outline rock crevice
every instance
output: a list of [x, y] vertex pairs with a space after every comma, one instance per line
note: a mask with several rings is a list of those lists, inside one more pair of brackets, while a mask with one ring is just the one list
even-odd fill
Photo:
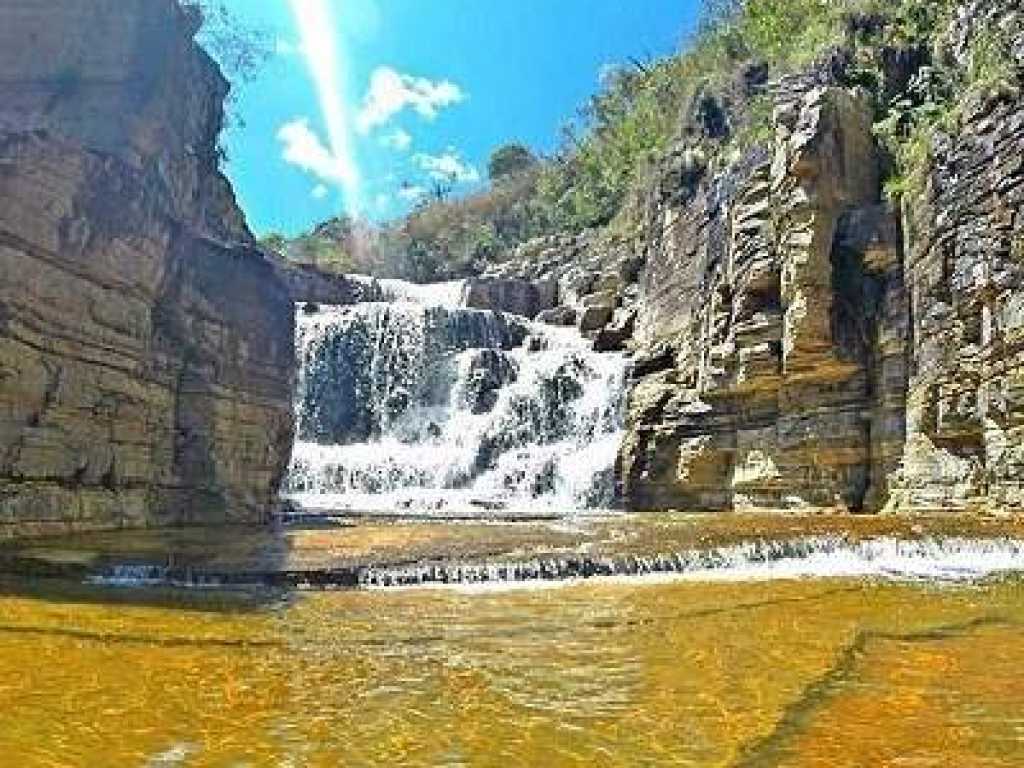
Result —
[[[1021, 257], [1024, 121], [1018, 100], [994, 97], [964, 113], [958, 135], [936, 135], [925, 188], [906, 191], [900, 205], [883, 201], [879, 176], [886, 161], [872, 134], [874, 107], [856, 88], [792, 76], [775, 83], [774, 137], [767, 152], [752, 150], [745, 158], [679, 189], [672, 155], [651, 190], [641, 246], [644, 270], [634, 341], [636, 356], [626, 438], [619, 465], [624, 501], [633, 508], [924, 510], [1020, 511], [1024, 505], [1024, 400], [1019, 396], [1024, 368], [1024, 261]], [[1019, 20], [1005, 27], [1020, 39]]]

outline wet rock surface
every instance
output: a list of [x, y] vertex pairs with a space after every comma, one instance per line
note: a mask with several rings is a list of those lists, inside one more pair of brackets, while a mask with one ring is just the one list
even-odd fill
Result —
[[533, 319], [540, 313], [554, 308], [557, 302], [557, 284], [552, 280], [533, 281], [509, 278], [476, 278], [467, 281], [463, 293], [463, 304], [471, 308], [509, 313]]
[[416, 520], [340, 517], [328, 525], [287, 524], [271, 531], [232, 527], [194, 530], [94, 533], [0, 545], [0, 575], [85, 581], [126, 586], [169, 584], [180, 586], [253, 586], [323, 588], [410, 586], [523, 581], [545, 581], [692, 572], [808, 558], [841, 550], [854, 552], [882, 541], [897, 542], [910, 555], [924, 557], [970, 545], [982, 552], [1009, 545], [1018, 558], [1024, 554], [1024, 533], [1019, 522], [979, 518], [812, 516], [720, 516], [665, 514], [581, 517], [568, 527], [564, 521], [514, 520], [482, 510], [474, 518], [432, 523]]

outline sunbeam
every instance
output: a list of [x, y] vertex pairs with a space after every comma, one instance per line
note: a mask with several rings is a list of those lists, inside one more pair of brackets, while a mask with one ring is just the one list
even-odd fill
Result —
[[339, 180], [344, 196], [347, 210], [354, 214], [359, 211], [360, 176], [350, 141], [350, 122], [344, 98], [345, 91], [341, 57], [338, 50], [335, 34], [336, 30], [328, 0], [289, 0], [299, 30], [303, 50], [309, 70], [317, 89], [322, 116], [327, 129], [327, 135], [334, 171], [331, 175]]

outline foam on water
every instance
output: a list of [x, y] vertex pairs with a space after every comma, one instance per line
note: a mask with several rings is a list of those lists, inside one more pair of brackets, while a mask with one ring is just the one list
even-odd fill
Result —
[[381, 279], [377, 281], [380, 286], [384, 301], [391, 302], [406, 302], [430, 306], [437, 306], [452, 309], [460, 307], [464, 305], [463, 299], [466, 282], [461, 280], [429, 284], [416, 284], [394, 279]]
[[113, 565], [94, 574], [87, 580], [94, 585], [121, 587], [149, 587], [165, 585], [200, 588], [238, 587], [266, 585], [319, 589], [344, 588], [384, 589], [435, 588], [481, 591], [569, 586], [587, 581], [643, 585], [682, 581], [693, 582], [748, 582], [808, 579], [860, 579], [941, 584], [975, 583], [999, 574], [1024, 573], [1024, 541], [1013, 539], [981, 539], [953, 538], [909, 540], [884, 537], [854, 542], [840, 536], [819, 536], [777, 541], [754, 541], [730, 546], [653, 555], [593, 556], [578, 552], [490, 562], [429, 562], [397, 566], [357, 566], [312, 572], [258, 572], [218, 574], [197, 569], [182, 569], [152, 565]]
[[431, 564], [367, 570], [360, 577], [361, 586], [373, 589], [453, 589], [470, 593], [573, 586], [585, 582], [640, 585], [654, 585], [677, 582], [762, 582], [810, 579], [852, 579], [910, 583], [919, 582], [950, 585], [976, 583], [1001, 574], [1024, 573], [1024, 541], [1008, 539], [966, 539], [960, 538], [913, 540], [881, 538], [852, 543], [841, 537], [811, 537], [785, 541], [757, 541], [727, 547], [652, 556], [593, 558], [541, 558], [516, 562], [450, 565]]
[[622, 354], [596, 354], [574, 329], [552, 328], [503, 314], [457, 307], [463, 283], [415, 286], [394, 281], [380, 281], [393, 303], [370, 303], [300, 315], [297, 329], [300, 377], [296, 417], [298, 435], [289, 476], [288, 496], [308, 510], [376, 512], [414, 512], [425, 515], [470, 511], [567, 514], [580, 509], [608, 507], [613, 501], [613, 465], [621, 441], [625, 364]]

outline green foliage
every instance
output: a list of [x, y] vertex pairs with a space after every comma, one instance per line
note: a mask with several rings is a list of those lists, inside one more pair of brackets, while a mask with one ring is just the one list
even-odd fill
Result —
[[997, 95], [1005, 89], [1015, 87], [1017, 80], [1017, 74], [1009, 40], [1002, 30], [989, 26], [977, 33], [970, 46], [967, 76], [966, 99], [984, 98], [989, 95]]
[[281, 233], [271, 232], [259, 239], [259, 243], [262, 247], [275, 253], [283, 255], [285, 253], [288, 243], [287, 239]]
[[[1005, 35], [999, 29], [986, 26], [976, 30], [970, 42], [965, 71], [954, 64], [922, 71], [912, 82], [908, 93], [894, 103], [887, 105], [882, 118], [874, 128], [881, 145], [888, 149], [893, 158], [893, 169], [885, 185], [886, 195], [892, 199], [903, 196], [916, 197], [923, 192], [928, 173], [933, 164], [933, 147], [937, 134], [949, 135], [956, 132], [964, 115], [974, 109], [979, 102], [991, 98], [1018, 98], [1018, 77]], [[952, 7], [949, 3], [938, 2], [928, 15], [910, 12], [919, 7], [919, 3], [910, 2], [902, 17], [915, 21], [914, 31], [926, 39], [948, 16]]]
[[421, 206], [404, 220], [382, 230], [378, 244], [386, 255], [382, 261], [388, 265], [394, 276], [417, 280], [438, 280], [458, 278], [476, 274], [516, 245], [543, 231], [539, 223], [543, 215], [537, 205], [538, 166], [534, 166], [513, 176], [506, 176], [491, 188], [460, 199], [438, 200]]
[[702, 42], [704, 46], [721, 49], [717, 54], [733, 60], [754, 59], [770, 63], [777, 70], [792, 69], [808, 63], [825, 48], [840, 41], [841, 27], [838, 23], [840, 11], [849, 4], [832, 0], [736, 0], [735, 2], [719, 3], [703, 26], [705, 38]]
[[537, 158], [530, 149], [521, 144], [511, 143], [500, 147], [492, 153], [488, 163], [488, 177], [493, 183], [508, 178], [514, 177], [530, 169], [538, 163]]
[[385, 278], [398, 278], [419, 282], [430, 282], [467, 277], [478, 273], [488, 264], [499, 260], [508, 250], [542, 231], [537, 225], [539, 215], [536, 206], [537, 165], [531, 169], [503, 180], [489, 189], [458, 199], [436, 198], [426, 200], [405, 218], [391, 224], [378, 226], [341, 216], [323, 223], [310, 232], [288, 241], [277, 235], [269, 235], [262, 240], [263, 245], [295, 263], [310, 265], [329, 272], [360, 273]]
[[269, 31], [244, 23], [231, 11], [223, 0], [190, 0], [185, 6], [198, 12], [201, 24], [199, 38], [205, 48], [215, 57], [229, 79], [234, 83], [243, 83], [252, 80], [273, 54], [273, 37]]
[[[232, 86], [225, 100], [225, 123], [228, 128], [245, 126], [237, 106], [240, 88], [253, 80], [274, 54], [274, 35], [268, 30], [243, 22], [231, 11], [223, 0], [188, 0], [182, 6], [197, 18], [199, 29], [197, 39], [205, 50], [215, 59]], [[218, 148], [218, 156], [226, 159], [226, 151], [222, 143]]]
[[606, 76], [603, 90], [582, 110], [580, 125], [566, 128], [566, 146], [560, 156], [546, 167], [538, 183], [539, 207], [545, 212], [544, 219], [557, 230], [578, 231], [608, 223], [620, 208], [633, 182], [652, 159], [666, 149], [675, 131], [683, 101], [691, 86], [683, 76], [679, 57], [670, 57], [646, 65], [638, 63], [629, 68], [620, 68]]
[[311, 233], [295, 251], [302, 257], [379, 275], [430, 281], [473, 274], [531, 237], [605, 227], [625, 238], [635, 232], [645, 210], [644, 190], [661, 181], [670, 164], [665, 157], [700, 156], [703, 172], [711, 172], [754, 147], [766, 145], [772, 138], [774, 99], [767, 83], [783, 74], [804, 71], [821, 63], [841, 62], [845, 85], [865, 89], [876, 104], [876, 136], [892, 160], [886, 189], [893, 196], [921, 190], [931, 165], [935, 135], [953, 132], [972, 100], [1016, 95], [1017, 78], [1006, 42], [997, 30], [976, 32], [966, 71], [937, 45], [959, 0], [707, 0], [698, 31], [679, 54], [648, 62], [635, 61], [608, 72], [600, 89], [565, 129], [562, 145], [554, 156], [538, 160], [525, 146], [512, 143], [495, 150], [488, 166], [491, 188], [460, 199], [450, 198], [451, 187], [442, 185], [404, 220], [381, 228], [362, 227], [362, 235]]

